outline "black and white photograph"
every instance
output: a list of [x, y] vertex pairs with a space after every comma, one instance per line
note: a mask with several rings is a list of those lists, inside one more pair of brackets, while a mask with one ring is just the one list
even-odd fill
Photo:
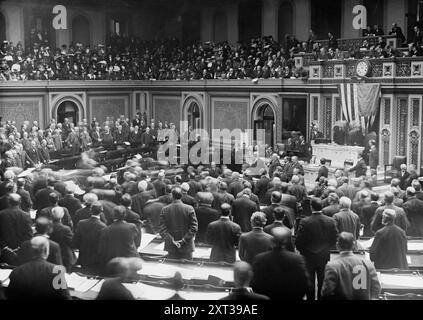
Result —
[[213, 318], [266, 319], [270, 308], [281, 308], [280, 301], [329, 306], [347, 300], [423, 300], [423, 196], [423, 1], [417, 0], [0, 0], [0, 298], [1, 302], [66, 300], [81, 301], [153, 300], [162, 304], [150, 307], [159, 319]]

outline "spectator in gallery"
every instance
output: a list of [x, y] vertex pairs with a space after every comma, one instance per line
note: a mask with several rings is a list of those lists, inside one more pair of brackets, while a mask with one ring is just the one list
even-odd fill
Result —
[[331, 49], [336, 50], [334, 49], [338, 48], [338, 44], [337, 40], [334, 36], [333, 33], [329, 32], [328, 35], [328, 48]]
[[412, 41], [411, 43], [417, 48], [418, 48], [422, 45], [423, 35], [421, 31], [419, 26], [415, 25], [417, 26], [414, 26], [412, 35], [411, 36]]
[[[363, 300], [378, 299], [381, 287], [375, 267], [373, 264], [360, 255], [353, 254], [353, 250], [357, 244], [353, 234], [347, 232], [343, 232], [338, 235], [337, 246], [340, 251], [340, 255], [334, 260], [328, 262], [325, 269], [325, 275], [323, 283], [321, 295], [323, 300]], [[366, 286], [354, 286], [354, 279], [358, 274], [354, 271], [364, 269], [365, 273], [362, 278], [366, 280]]]
[[383, 28], [382, 30], [378, 24], [375, 24], [373, 29], [374, 31], [374, 35], [377, 36], [383, 36], [384, 34]]
[[393, 24], [392, 22], [392, 27], [390, 33], [389, 31], [389, 35], [391, 35], [395, 36], [399, 39], [400, 43], [400, 48], [405, 41], [405, 37], [402, 30], [395, 21]]
[[406, 255], [407, 251], [407, 240], [405, 232], [395, 224], [395, 211], [391, 209], [384, 209], [382, 216], [382, 223], [384, 227], [376, 232], [373, 242], [370, 249], [370, 259], [374, 262], [376, 269], [391, 269], [395, 268], [403, 270], [408, 268]]

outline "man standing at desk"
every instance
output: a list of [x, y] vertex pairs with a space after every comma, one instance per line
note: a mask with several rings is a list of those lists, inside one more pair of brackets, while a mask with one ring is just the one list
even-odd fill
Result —
[[192, 253], [194, 250], [194, 237], [198, 229], [198, 224], [194, 209], [192, 206], [184, 204], [181, 200], [182, 196], [182, 192], [181, 188], [177, 187], [172, 190], [173, 203], [163, 208], [160, 215], [160, 234], [165, 241], [165, 249], [168, 253], [168, 258], [179, 259], [192, 259]]
[[407, 238], [404, 230], [395, 225], [395, 211], [391, 209], [387, 209], [383, 211], [382, 219], [382, 223], [386, 226], [376, 232], [370, 251], [370, 259], [374, 262], [376, 269], [391, 269], [393, 268], [404, 269], [408, 268], [406, 256], [407, 250]]
[[356, 165], [352, 167], [348, 170], [350, 172], [355, 171], [357, 179], [359, 177], [366, 176], [367, 168], [367, 166], [362, 154], [361, 153], [358, 155], [358, 159]]

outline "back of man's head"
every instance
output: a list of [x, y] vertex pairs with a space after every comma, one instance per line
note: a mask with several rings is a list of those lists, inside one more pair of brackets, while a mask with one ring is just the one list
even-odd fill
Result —
[[340, 205], [341, 209], [350, 209], [351, 207], [351, 199], [350, 199], [346, 197], [341, 197], [340, 200]]
[[289, 188], [289, 184], [286, 182], [282, 182], [281, 185], [281, 192], [285, 194], [287, 193]]
[[393, 178], [391, 181], [391, 186], [394, 187], [398, 187], [400, 183], [400, 180], [397, 178]]
[[119, 220], [124, 220], [126, 216], [126, 208], [120, 205], [113, 208], [113, 215], [114, 219]]
[[31, 256], [32, 260], [34, 260], [41, 259], [46, 260], [49, 254], [49, 242], [47, 238], [42, 236], [35, 236], [30, 240], [31, 248]]
[[139, 192], [143, 192], [147, 190], [148, 185], [147, 181], [143, 180], [138, 183], [138, 188]]
[[338, 236], [337, 243], [339, 247], [340, 251], [352, 251], [354, 247], [355, 243], [355, 239], [353, 234], [348, 232], [341, 232]]
[[234, 264], [234, 283], [236, 288], [241, 288], [248, 287], [251, 279], [253, 275], [252, 269], [250, 264], [244, 261], [239, 261]]
[[48, 197], [49, 197], [49, 203], [52, 205], [56, 205], [59, 199], [58, 195], [56, 194], [58, 193], [52, 192], [51, 192]]
[[225, 203], [224, 202], [221, 206], [221, 215], [224, 216], [229, 216], [231, 212], [231, 206], [229, 204]]
[[132, 201], [132, 199], [130, 195], [126, 193], [127, 194], [122, 195], [121, 201], [121, 205], [126, 206], [124, 207], [129, 207], [131, 205]]
[[370, 196], [371, 201], [375, 202], [379, 200], [379, 194], [375, 192], [372, 192]]
[[300, 180], [299, 176], [298, 175], [294, 175], [291, 180], [292, 184], [299, 184]]
[[271, 202], [274, 204], [280, 203], [281, 199], [281, 193], [277, 191], [273, 191], [271, 195]]
[[36, 221], [35, 228], [36, 232], [41, 235], [46, 235], [50, 234], [52, 226], [51, 220], [45, 217], [39, 217]]
[[415, 189], [416, 192], [419, 192], [421, 190], [421, 186], [420, 182], [416, 179], [415, 178], [412, 182], [411, 186]]
[[213, 202], [213, 195], [209, 192], [199, 192], [197, 193], [198, 201], [202, 204], [211, 205]]
[[61, 220], [64, 216], [64, 208], [59, 206], [57, 206], [52, 209], [52, 211], [53, 221], [57, 221], [55, 222], [61, 221]]
[[263, 227], [265, 226], [267, 221], [265, 213], [257, 211], [253, 213], [250, 219], [252, 227]]
[[189, 191], [190, 187], [188, 183], [185, 182], [181, 184], [181, 188], [180, 188], [183, 193], [187, 193]]
[[407, 196], [411, 197], [415, 196], [416, 192], [416, 190], [412, 187], [408, 187], [406, 190]]
[[88, 193], [84, 195], [83, 198], [84, 203], [88, 206], [91, 206], [94, 202], [98, 201], [98, 196], [96, 194], [92, 193]]
[[177, 187], [175, 188], [173, 188], [172, 192], [172, 196], [173, 200], [180, 200], [182, 197], [182, 192], [181, 188]]
[[10, 193], [8, 197], [8, 202], [10, 207], [16, 207], [20, 205], [21, 201], [21, 197], [20, 195], [15, 193]]
[[280, 207], [276, 207], [273, 211], [275, 220], [282, 221], [284, 218], [288, 213], [284, 208]]
[[281, 248], [286, 246], [291, 236], [291, 232], [289, 229], [282, 227], [277, 227], [272, 229], [271, 233], [273, 237], [274, 247], [277, 248]]
[[103, 211], [103, 205], [99, 202], [98, 201], [94, 202], [91, 206], [91, 214], [96, 216], [100, 215]]
[[322, 203], [320, 199], [318, 198], [313, 198], [311, 201], [311, 207], [313, 212], [318, 212], [322, 210]]

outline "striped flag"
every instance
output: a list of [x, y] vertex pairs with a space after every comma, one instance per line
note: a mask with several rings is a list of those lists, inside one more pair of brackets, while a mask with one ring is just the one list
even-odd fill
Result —
[[364, 134], [367, 134], [368, 130], [373, 124], [379, 106], [380, 90], [380, 84], [370, 84], [344, 83], [338, 85], [338, 89], [341, 100], [342, 109], [344, 116], [348, 123], [358, 122], [360, 125]]

